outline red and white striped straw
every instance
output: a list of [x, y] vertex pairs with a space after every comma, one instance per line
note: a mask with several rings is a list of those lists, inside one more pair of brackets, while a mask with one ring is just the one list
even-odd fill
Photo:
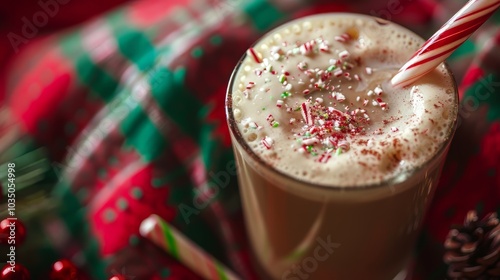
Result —
[[476, 30], [491, 16], [500, 5], [500, 0], [471, 0], [461, 9], [446, 23], [428, 40], [424, 44], [399, 71], [391, 80], [392, 85], [397, 86], [405, 86], [409, 85], [437, 67], [441, 63], [457, 48]]

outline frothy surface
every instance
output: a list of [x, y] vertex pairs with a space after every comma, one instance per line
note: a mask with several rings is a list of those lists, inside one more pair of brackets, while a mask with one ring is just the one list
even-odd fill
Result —
[[423, 42], [419, 37], [392, 23], [378, 21], [371, 17], [347, 14], [311, 16], [291, 22], [271, 32], [250, 49], [234, 79], [232, 91], [233, 113], [241, 133], [253, 151], [265, 161], [283, 173], [316, 184], [336, 186], [361, 186], [379, 183], [420, 165], [431, 158], [448, 138], [455, 119], [456, 105], [453, 79], [443, 64], [410, 87], [395, 90], [390, 84], [390, 79]]

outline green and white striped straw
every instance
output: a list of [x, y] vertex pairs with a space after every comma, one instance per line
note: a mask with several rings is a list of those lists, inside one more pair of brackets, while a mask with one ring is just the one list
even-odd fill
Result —
[[174, 228], [159, 216], [154, 214], [142, 221], [140, 228], [140, 234], [144, 237], [150, 240], [163, 249], [182, 263], [200, 276], [208, 280], [241, 280], [238, 276], [215, 259]]

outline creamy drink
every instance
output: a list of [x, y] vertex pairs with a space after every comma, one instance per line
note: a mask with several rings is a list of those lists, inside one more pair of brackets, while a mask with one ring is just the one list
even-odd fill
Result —
[[448, 146], [454, 131], [457, 112], [457, 96], [453, 76], [443, 64], [411, 86], [403, 88], [392, 88], [389, 80], [423, 42], [421, 38], [400, 26], [368, 16], [349, 14], [324, 14], [292, 21], [270, 32], [250, 48], [231, 79], [227, 100], [227, 114], [236, 158], [247, 227], [258, 266], [271, 279], [372, 279], [391, 280], [406, 266], [425, 212], [432, 196]]

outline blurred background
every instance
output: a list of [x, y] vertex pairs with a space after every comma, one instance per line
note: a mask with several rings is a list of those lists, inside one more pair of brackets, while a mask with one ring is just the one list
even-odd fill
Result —
[[[0, 37], [4, 39], [0, 45], [1, 71], [1, 80], [2, 84], [1, 91], [1, 101], [5, 97], [6, 73], [7, 65], [17, 56], [15, 55], [28, 44], [22, 39], [18, 45], [16, 39], [11, 39], [7, 36], [11, 32], [22, 37], [23, 27], [26, 23], [22, 18], [27, 18], [29, 22], [33, 22], [33, 16], [38, 12], [42, 11], [46, 13], [42, 6], [38, 1], [10, 2], [3, 3], [0, 11]], [[69, 0], [71, 1], [61, 1], [62, 4], [56, 1], [58, 8], [52, 8], [50, 4], [46, 5], [51, 14], [48, 14], [49, 20], [44, 24], [36, 27], [33, 38], [28, 41], [38, 40], [58, 31], [74, 26], [100, 14], [104, 13], [117, 6], [128, 1], [122, 0], [112, 0], [103, 2], [95, 1]], [[49, 4], [52, 1], [42, 1]], [[44, 22], [43, 17], [40, 22]]]

